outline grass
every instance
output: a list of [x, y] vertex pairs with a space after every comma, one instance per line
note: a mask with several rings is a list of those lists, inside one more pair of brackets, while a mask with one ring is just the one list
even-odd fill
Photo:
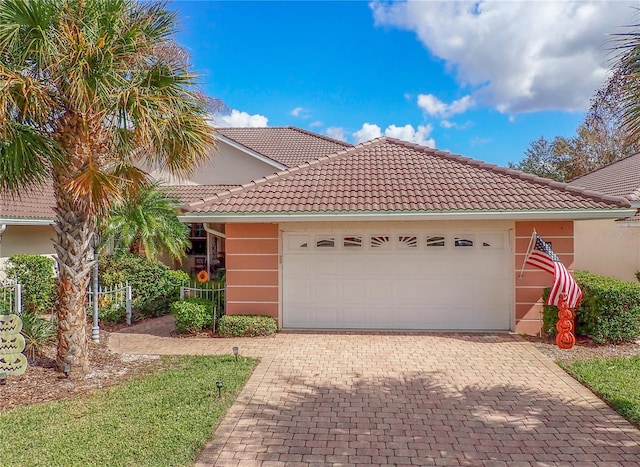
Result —
[[637, 426], [640, 426], [640, 356], [624, 358], [593, 359], [570, 362], [560, 362], [561, 366], [577, 379], [588, 387], [610, 405], [624, 417]]
[[[177, 466], [191, 465], [204, 445], [212, 436], [212, 432], [236, 398], [257, 363], [254, 359], [240, 358], [238, 362], [232, 357], [185, 356], [163, 358], [160, 370], [148, 375], [133, 378], [117, 386], [95, 392], [82, 398], [20, 407], [0, 414], [0, 463], [3, 467], [16, 466]], [[217, 397], [216, 380], [223, 381], [222, 397]]]

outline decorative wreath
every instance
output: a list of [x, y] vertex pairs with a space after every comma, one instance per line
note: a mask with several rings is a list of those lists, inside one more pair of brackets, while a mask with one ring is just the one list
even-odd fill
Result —
[[201, 283], [207, 282], [209, 278], [209, 276], [206, 270], [201, 270], [197, 275], [197, 280]]

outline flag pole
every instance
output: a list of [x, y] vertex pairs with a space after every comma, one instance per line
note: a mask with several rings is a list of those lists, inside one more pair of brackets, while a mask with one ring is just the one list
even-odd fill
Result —
[[534, 243], [534, 240], [537, 234], [537, 233], [534, 227], [530, 241], [525, 257], [523, 261], [522, 267], [519, 274], [518, 278], [521, 279], [523, 278], [523, 274], [526, 262], [532, 250], [532, 247]]

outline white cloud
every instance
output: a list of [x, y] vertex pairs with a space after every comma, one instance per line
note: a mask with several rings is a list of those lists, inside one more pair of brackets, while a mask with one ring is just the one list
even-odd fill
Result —
[[374, 124], [364, 123], [361, 129], [357, 131], [352, 134], [355, 138], [355, 142], [358, 144], [382, 136], [381, 128]]
[[637, 1], [547, 1], [543, 2], [507, 1], [421, 1], [409, 0], [403, 3], [375, 2], [370, 4], [377, 25], [390, 25], [415, 32], [422, 43], [436, 56], [442, 58], [461, 84], [475, 88], [474, 97], [479, 101], [507, 113], [528, 112], [542, 110], [585, 111], [595, 89], [602, 84], [608, 68], [608, 53], [607, 34], [620, 31], [619, 27], [631, 23]]
[[246, 112], [240, 111], [234, 109], [227, 115], [217, 115], [213, 117], [214, 125], [221, 127], [264, 127], [268, 126], [268, 118], [259, 114], [255, 114], [251, 115]]
[[[401, 126], [397, 126], [393, 124], [385, 128], [384, 135], [387, 136], [422, 145], [431, 147], [435, 147], [435, 140], [428, 137], [433, 129], [432, 125], [418, 126], [416, 130], [412, 125], [408, 124]], [[361, 129], [353, 133], [356, 144], [371, 140], [382, 136], [382, 129], [377, 125], [368, 123], [364, 123]]]
[[435, 147], [435, 140], [432, 138], [428, 138], [433, 128], [431, 125], [422, 126], [421, 125], [414, 129], [412, 125], [407, 124], [401, 127], [391, 124], [385, 131], [385, 135], [399, 139], [430, 147]]
[[328, 127], [326, 130], [326, 135], [332, 138], [337, 139], [343, 141], [347, 141], [345, 134], [344, 128], [340, 127]]
[[441, 126], [447, 129], [453, 128], [457, 125], [456, 124], [447, 120], [442, 120], [440, 123]]
[[475, 104], [474, 100], [469, 94], [459, 99], [452, 102], [451, 104], [447, 104], [441, 101], [435, 96], [431, 94], [418, 94], [417, 104], [425, 113], [431, 116], [442, 118], [448, 118], [454, 115], [463, 113]]
[[292, 116], [297, 117], [303, 117], [306, 115], [302, 115], [307, 113], [306, 109], [305, 109], [302, 107], [295, 107], [290, 113]]
[[316, 121], [314, 121], [309, 124], [310, 127], [315, 128], [323, 126], [323, 122], [318, 120]]

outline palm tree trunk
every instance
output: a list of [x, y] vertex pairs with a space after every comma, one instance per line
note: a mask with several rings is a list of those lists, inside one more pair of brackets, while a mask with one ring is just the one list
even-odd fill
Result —
[[65, 364], [70, 364], [72, 375], [87, 374], [89, 367], [87, 334], [86, 330], [87, 288], [93, 263], [91, 241], [96, 223], [96, 217], [83, 212], [73, 200], [71, 195], [65, 190], [59, 178], [54, 176], [57, 194], [56, 219], [54, 226], [56, 233], [55, 247], [58, 257], [59, 268], [58, 291], [58, 302], [56, 306], [56, 313], [58, 321], [58, 341], [56, 365], [58, 371], [63, 371]]

